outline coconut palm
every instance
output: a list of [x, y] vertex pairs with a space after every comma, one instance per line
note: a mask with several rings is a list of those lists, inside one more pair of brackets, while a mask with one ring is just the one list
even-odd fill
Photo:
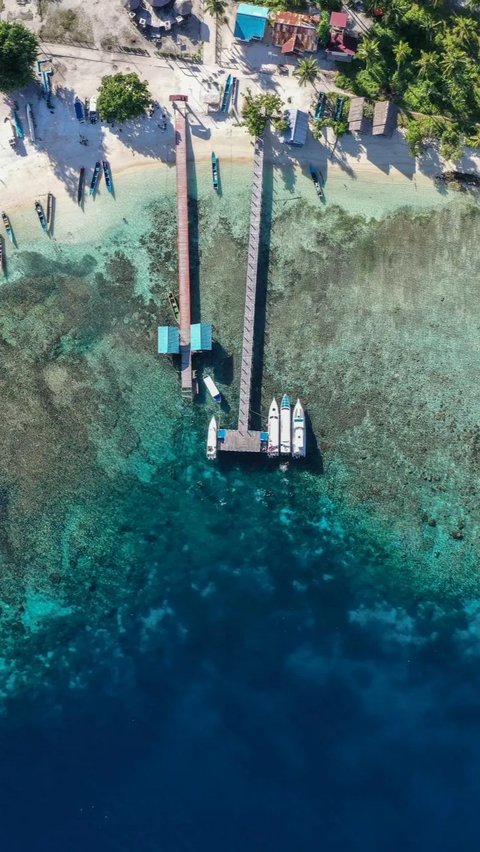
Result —
[[378, 41], [373, 38], [364, 38], [360, 44], [355, 57], [365, 62], [368, 69], [373, 63], [379, 60], [381, 56]]
[[452, 30], [452, 34], [460, 45], [470, 47], [478, 50], [479, 45], [478, 22], [471, 18], [458, 18]]
[[217, 19], [222, 18], [225, 13], [226, 3], [222, 0], [204, 0], [204, 9], [213, 17]]
[[433, 52], [421, 51], [420, 58], [415, 63], [418, 73], [419, 78], [430, 79], [438, 69], [438, 64], [437, 66], [438, 59], [437, 55]]
[[408, 43], [408, 42], [401, 40], [394, 48], [394, 54], [395, 60], [397, 64], [397, 73], [400, 69], [400, 68], [411, 55], [412, 53], [412, 49]]
[[459, 70], [464, 69], [468, 61], [468, 58], [464, 52], [457, 49], [449, 49], [451, 50], [446, 50], [441, 58], [440, 62], [442, 70], [447, 77], [453, 77]]
[[309, 83], [314, 84], [317, 78], [319, 71], [319, 67], [315, 58], [306, 58], [299, 60], [298, 64], [293, 73], [298, 78], [299, 86], [304, 86]]

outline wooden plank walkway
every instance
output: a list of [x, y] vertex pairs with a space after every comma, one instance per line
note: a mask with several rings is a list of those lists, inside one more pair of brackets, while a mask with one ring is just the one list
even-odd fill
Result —
[[246, 435], [249, 426], [250, 404], [253, 358], [255, 312], [260, 236], [264, 154], [264, 146], [263, 139], [257, 137], [255, 142], [252, 189], [250, 213], [250, 226], [247, 263], [247, 272], [242, 351], [241, 365], [238, 432]]
[[193, 392], [192, 373], [191, 343], [190, 265], [189, 260], [188, 194], [187, 179], [187, 155], [185, 102], [178, 101], [174, 104], [175, 112], [176, 181], [177, 187], [177, 228], [180, 328], [181, 383], [183, 393], [190, 396]]

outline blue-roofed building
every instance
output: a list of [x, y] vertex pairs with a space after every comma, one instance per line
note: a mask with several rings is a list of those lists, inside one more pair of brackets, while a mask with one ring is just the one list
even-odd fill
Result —
[[212, 324], [200, 323], [191, 325], [191, 348], [192, 352], [198, 351], [210, 351], [212, 348]]
[[248, 42], [255, 39], [260, 40], [264, 38], [265, 33], [268, 22], [269, 10], [267, 7], [256, 6], [244, 3], [240, 3], [237, 9], [234, 32], [235, 39]]
[[309, 124], [308, 114], [306, 112], [295, 109], [290, 109], [285, 112], [285, 117], [288, 118], [290, 125], [284, 136], [284, 141], [288, 144], [301, 147], [305, 144], [307, 136]]
[[180, 350], [180, 333], [178, 327], [166, 326], [160, 326], [158, 329], [158, 354], [179, 354]]

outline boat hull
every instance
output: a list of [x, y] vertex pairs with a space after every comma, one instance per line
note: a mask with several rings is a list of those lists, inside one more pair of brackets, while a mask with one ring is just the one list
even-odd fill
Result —
[[292, 420], [292, 456], [295, 458], [301, 458], [306, 456], [306, 440], [305, 417], [303, 407], [298, 399], [294, 408]]
[[280, 455], [291, 455], [291, 408], [288, 396], [284, 395], [282, 399], [280, 415]]
[[206, 450], [207, 459], [212, 460], [216, 459], [217, 451], [217, 422], [215, 417], [212, 417], [209, 424], [207, 440], [207, 452]]
[[212, 398], [217, 404], [221, 404], [221, 394], [214, 382], [211, 376], [206, 375], [204, 378], [204, 383], [209, 393]]
[[280, 450], [280, 422], [278, 406], [275, 399], [273, 399], [269, 410], [268, 425], [268, 436], [267, 453], [269, 457], [278, 457]]

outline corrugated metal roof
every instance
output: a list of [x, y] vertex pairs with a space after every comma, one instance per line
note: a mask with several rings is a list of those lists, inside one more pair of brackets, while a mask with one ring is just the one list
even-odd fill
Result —
[[212, 348], [212, 324], [200, 323], [191, 325], [191, 351], [210, 351]]
[[343, 12], [332, 11], [329, 22], [330, 26], [335, 28], [342, 29], [346, 29], [348, 22], [348, 14]]
[[180, 333], [178, 327], [166, 326], [160, 326], [158, 329], [158, 337], [157, 350], [159, 354], [178, 354], [180, 351]]
[[235, 21], [234, 38], [244, 41], [249, 41], [255, 39], [261, 39], [264, 37], [266, 28], [268, 22], [269, 8], [240, 3], [238, 7]]
[[303, 146], [306, 141], [308, 130], [308, 113], [295, 109], [287, 110], [290, 127], [285, 136], [285, 142], [297, 146]]
[[397, 119], [397, 107], [390, 101], [378, 101], [375, 103], [373, 120], [372, 135], [390, 135], [396, 127]]

